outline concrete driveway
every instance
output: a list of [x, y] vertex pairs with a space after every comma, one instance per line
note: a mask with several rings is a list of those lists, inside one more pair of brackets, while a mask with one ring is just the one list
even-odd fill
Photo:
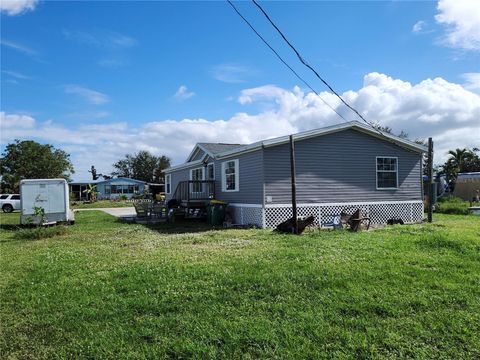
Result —
[[133, 207], [121, 207], [117, 208], [99, 208], [79, 209], [75, 209], [75, 211], [97, 211], [97, 210], [106, 212], [106, 213], [116, 217], [135, 217], [136, 215], [135, 208]]

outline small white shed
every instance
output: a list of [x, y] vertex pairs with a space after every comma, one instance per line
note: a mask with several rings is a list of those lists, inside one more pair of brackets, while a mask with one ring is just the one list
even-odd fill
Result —
[[35, 217], [35, 208], [43, 208], [47, 222], [74, 222], [74, 214], [69, 205], [69, 189], [68, 184], [65, 179], [29, 179], [20, 181], [21, 211], [21, 224], [26, 224], [30, 222], [38, 223], [42, 220]]

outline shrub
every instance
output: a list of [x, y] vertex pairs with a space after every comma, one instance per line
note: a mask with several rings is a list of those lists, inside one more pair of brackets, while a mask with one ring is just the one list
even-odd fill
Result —
[[465, 215], [469, 214], [469, 203], [457, 197], [450, 196], [448, 197], [440, 198], [434, 210], [439, 213]]
[[36, 240], [58, 236], [67, 234], [68, 230], [67, 226], [59, 225], [60, 226], [48, 227], [40, 227], [26, 228], [18, 230], [15, 234], [15, 239], [26, 240]]
[[139, 192], [135, 192], [133, 196], [133, 199], [137, 200], [139, 199], [143, 199], [144, 197], [144, 195], [143, 194]]
[[128, 196], [123, 194], [119, 196], [119, 200], [124, 201], [128, 200]]

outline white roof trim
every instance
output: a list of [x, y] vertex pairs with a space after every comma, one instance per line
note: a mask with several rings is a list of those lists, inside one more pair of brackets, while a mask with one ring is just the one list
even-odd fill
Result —
[[[397, 137], [397, 136], [382, 132], [381, 134], [372, 128], [357, 121], [350, 121], [352, 122], [343, 123], [319, 129], [302, 132], [293, 135], [293, 140], [300, 140], [329, 134], [348, 129], [355, 129], [381, 139], [385, 140], [385, 138], [389, 139], [394, 143], [398, 145], [420, 153], [427, 152], [427, 148], [422, 145]], [[289, 135], [261, 141], [255, 143], [219, 153], [215, 157], [219, 159], [259, 149], [263, 147], [270, 147], [290, 142], [289, 141]]]
[[202, 150], [206, 155], [207, 153], [210, 157], [214, 157], [214, 155], [198, 143], [196, 143], [196, 144], [187, 158], [187, 162], [190, 162], [191, 160], [198, 151], [198, 150]]
[[185, 169], [204, 164], [205, 160], [205, 159], [210, 155], [206, 154], [199, 160], [188, 162], [174, 166], [171, 167], [162, 171], [165, 173], [171, 173], [169, 172]]

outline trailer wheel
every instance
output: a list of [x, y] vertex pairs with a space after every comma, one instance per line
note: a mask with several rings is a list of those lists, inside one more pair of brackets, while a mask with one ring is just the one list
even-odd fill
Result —
[[14, 210], [12, 205], [10, 204], [7, 204], [3, 205], [2, 209], [4, 213], [10, 213]]

